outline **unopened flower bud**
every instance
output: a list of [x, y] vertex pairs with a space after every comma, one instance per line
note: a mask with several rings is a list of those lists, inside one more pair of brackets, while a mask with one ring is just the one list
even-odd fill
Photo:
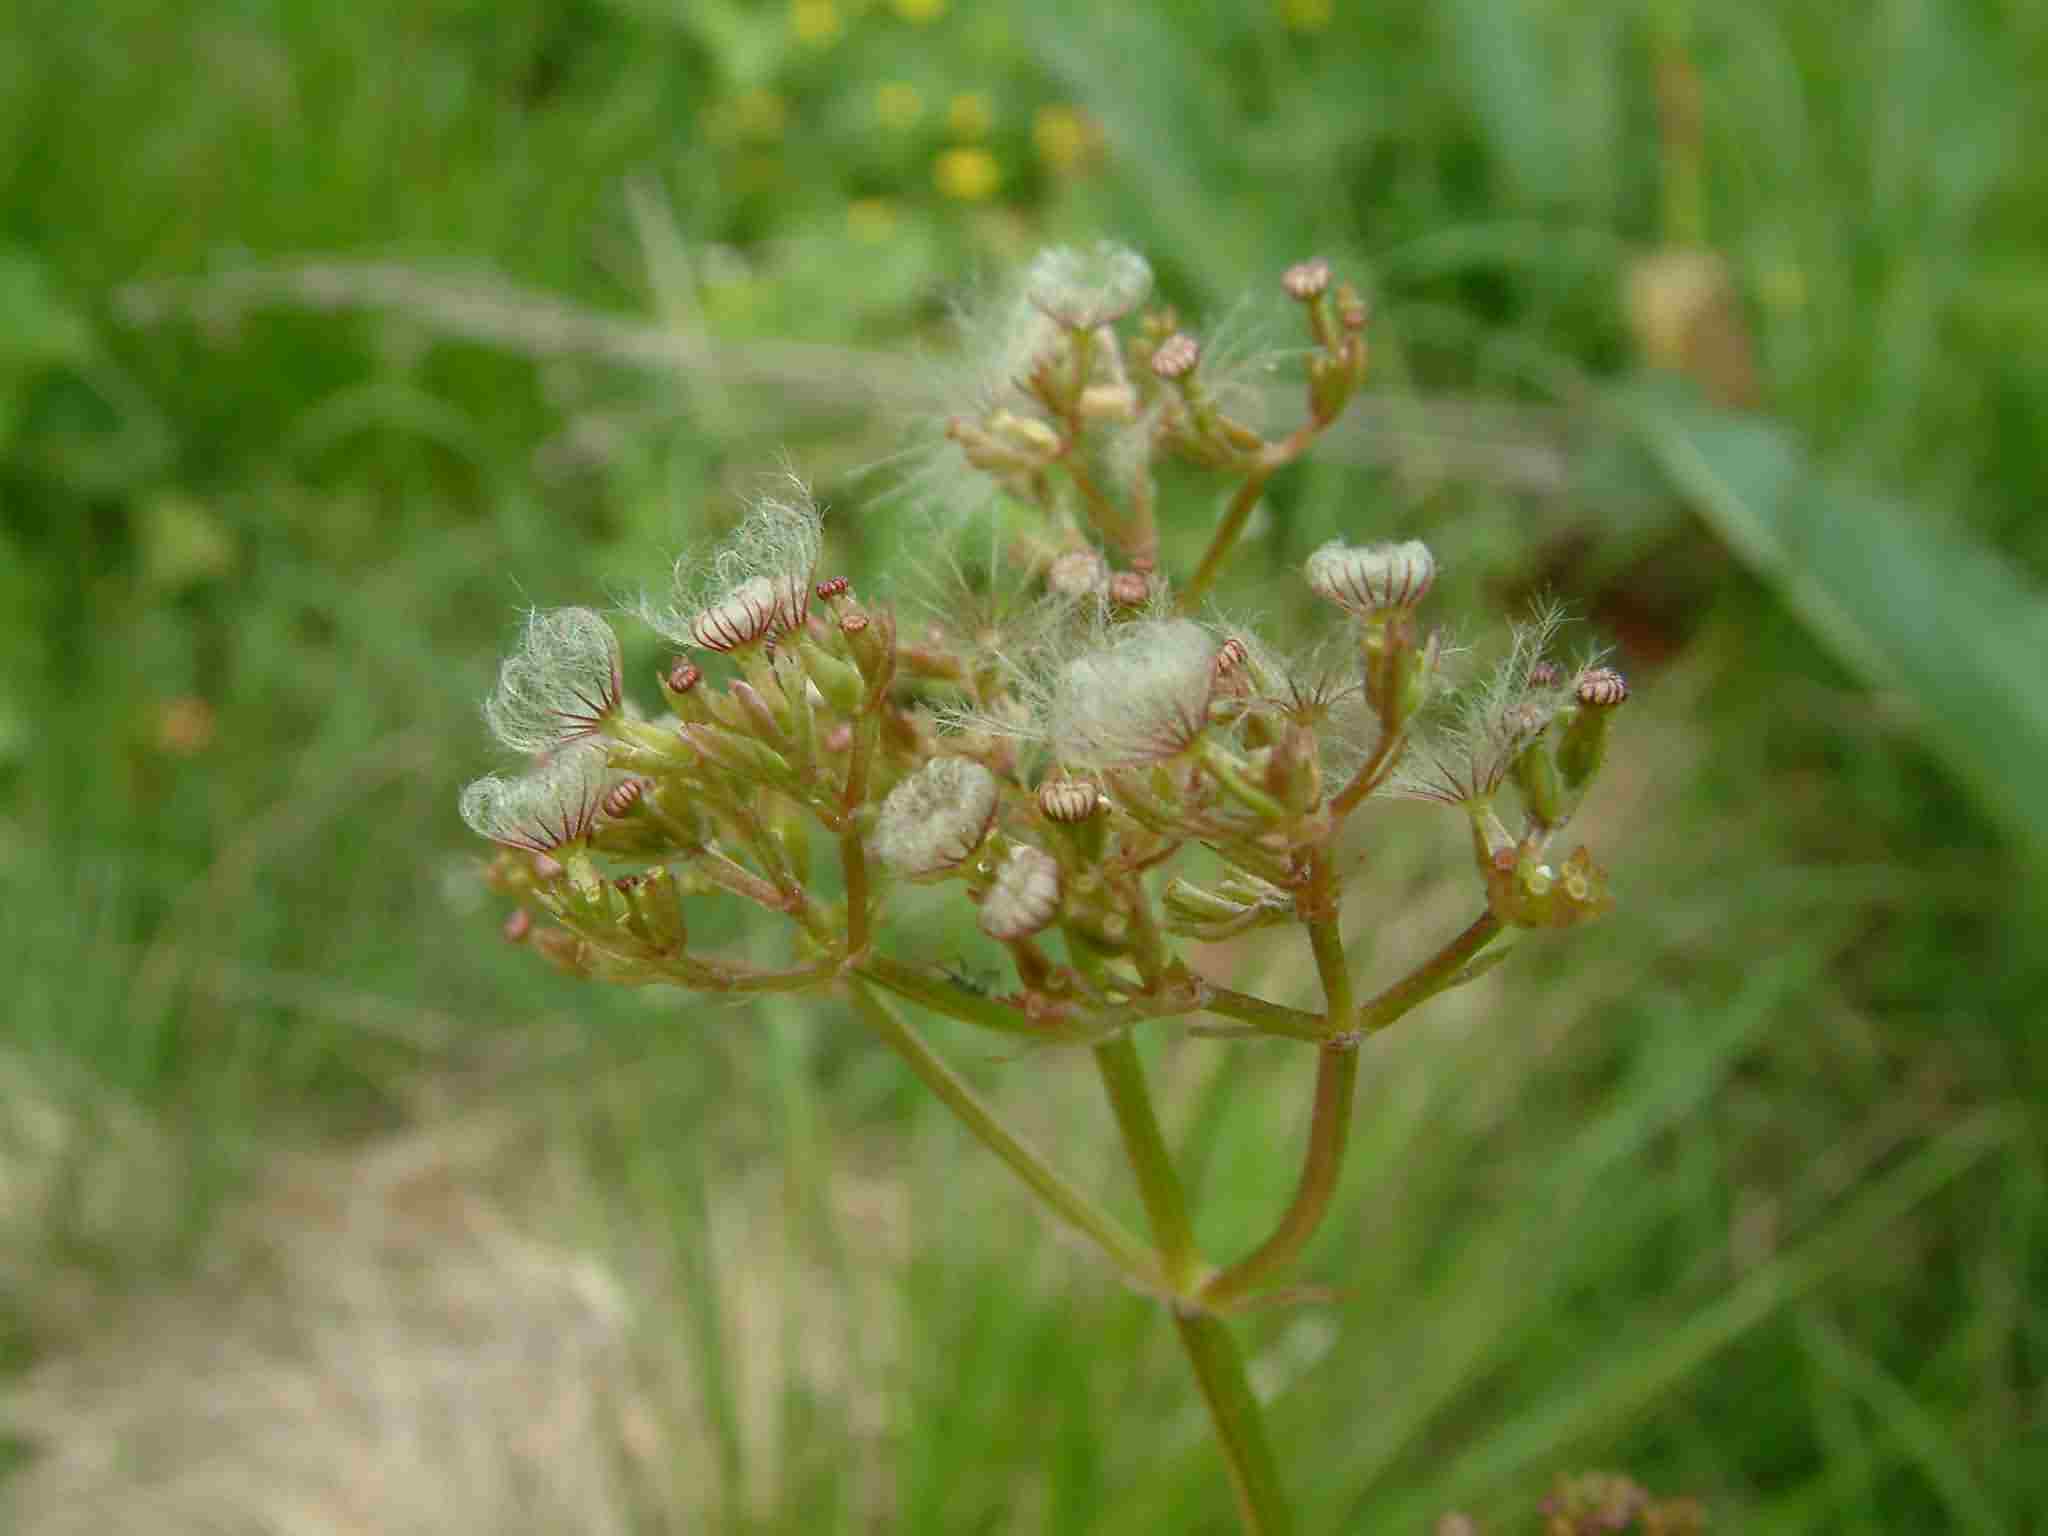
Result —
[[1137, 409], [1137, 396], [1127, 384], [1092, 384], [1082, 391], [1078, 401], [1078, 411], [1087, 420], [1129, 421], [1135, 417]]
[[875, 835], [876, 853], [896, 872], [912, 879], [942, 874], [966, 862], [981, 844], [994, 819], [998, 796], [996, 780], [984, 765], [964, 757], [941, 757], [932, 759], [892, 789], [882, 805]]
[[1566, 789], [1577, 794], [1596, 776], [1604, 759], [1610, 722], [1616, 707], [1628, 698], [1628, 686], [1620, 674], [1608, 667], [1589, 668], [1578, 680], [1573, 691], [1578, 704], [1566, 726], [1557, 751], [1557, 768]]
[[1528, 675], [1528, 683], [1531, 688], [1544, 689], [1556, 686], [1561, 678], [1560, 670], [1554, 662], [1539, 660], [1530, 667]]
[[707, 763], [744, 782], [750, 780], [787, 785], [794, 780], [788, 760], [772, 747], [751, 737], [716, 725], [686, 724], [678, 728], [678, 734], [687, 746]]
[[516, 908], [505, 920], [502, 929], [503, 936], [508, 943], [517, 944], [524, 942], [532, 929], [532, 916], [525, 908]]
[[816, 586], [816, 593], [820, 599], [828, 601], [844, 596], [850, 591], [850, 580], [843, 576], [835, 576], [819, 582]]
[[1316, 737], [1312, 730], [1298, 723], [1290, 725], [1271, 750], [1266, 763], [1264, 786], [1271, 795], [1290, 811], [1298, 815], [1314, 807], [1321, 799], [1321, 776]]
[[1200, 346], [1196, 338], [1184, 332], [1176, 332], [1160, 343], [1152, 355], [1150, 366], [1155, 375], [1164, 380], [1173, 381], [1184, 378], [1191, 374], [1199, 362]]
[[1035, 464], [1057, 456], [1061, 448], [1061, 438], [1052, 427], [1035, 417], [999, 409], [989, 420], [990, 433], [1028, 464]]
[[605, 816], [615, 819], [626, 816], [639, 804], [647, 786], [647, 780], [632, 778], [622, 781], [607, 792], [601, 803], [601, 808]]
[[1414, 608], [1430, 590], [1436, 575], [1435, 560], [1425, 543], [1415, 540], [1353, 547], [1334, 540], [1312, 553], [1304, 569], [1310, 586], [1320, 597], [1363, 617], [1389, 610]]
[[1545, 728], [1546, 720], [1527, 733], [1528, 743], [1515, 758], [1511, 772], [1526, 809], [1542, 827], [1554, 829], [1564, 823], [1567, 812], [1567, 800]]
[[1083, 822], [1094, 815], [1100, 803], [1100, 790], [1091, 779], [1048, 779], [1039, 786], [1037, 797], [1041, 811], [1050, 821], [1063, 824]]
[[1589, 669], [1580, 676], [1575, 687], [1575, 696], [1580, 704], [1594, 709], [1610, 709], [1625, 701], [1629, 695], [1627, 683], [1620, 673], [1608, 667], [1597, 667]]
[[1145, 576], [1134, 571], [1118, 571], [1109, 578], [1107, 589], [1108, 600], [1115, 606], [1126, 608], [1142, 608], [1150, 600], [1151, 584]]
[[1251, 876], [1231, 876], [1214, 889], [1201, 888], [1177, 876], [1168, 883], [1163, 894], [1164, 925], [1170, 932], [1204, 941], [1216, 941], [1257, 929], [1292, 921], [1296, 915], [1293, 895], [1269, 883]]
[[1026, 938], [1048, 927], [1058, 914], [1060, 903], [1060, 875], [1058, 863], [1047, 853], [1025, 844], [1012, 849], [981, 903], [979, 924], [983, 932], [1004, 942]]
[[714, 718], [707, 690], [701, 687], [704, 675], [700, 668], [686, 660], [679, 658], [660, 679], [661, 692], [672, 713], [681, 721], [695, 723], [710, 723]]
[[1319, 297], [1327, 290], [1331, 274], [1327, 261], [1317, 258], [1298, 263], [1286, 269], [1282, 276], [1282, 284], [1288, 296], [1300, 302], [1307, 302]]
[[659, 954], [679, 954], [687, 945], [687, 929], [684, 911], [675, 879], [667, 868], [657, 865], [639, 876], [622, 876], [614, 884], [625, 898], [628, 924], [634, 934]]
[[818, 692], [833, 709], [843, 714], [854, 714], [858, 709], [866, 687], [857, 667], [838, 657], [829, 654], [807, 633], [797, 641], [797, 652], [805, 673]]

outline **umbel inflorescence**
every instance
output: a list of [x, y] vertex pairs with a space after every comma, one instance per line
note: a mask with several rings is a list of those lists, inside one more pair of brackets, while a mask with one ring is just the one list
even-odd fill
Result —
[[[1015, 601], [999, 620], [964, 612], [901, 631], [895, 609], [820, 567], [824, 524], [806, 489], [793, 479], [757, 501], [722, 548], [678, 561], [668, 590], [639, 604], [638, 617], [675, 646], [653, 718], [628, 703], [617, 640], [605, 617], [581, 607], [534, 614], [484, 710], [491, 728], [528, 766], [477, 781], [461, 797], [464, 819], [503, 848], [493, 878], [522, 904], [506, 931], [578, 977], [729, 993], [810, 991], [842, 997], [1061, 1218], [1086, 1233], [1131, 1282], [1169, 1301], [1205, 1386], [1242, 1369], [1216, 1319], [1270, 1289], [1314, 1231], [1335, 1186], [1359, 1042], [1494, 959], [1483, 952], [1506, 929], [1573, 926], [1610, 904], [1604, 875], [1562, 836], [1597, 777], [1625, 683], [1611, 669], [1555, 656], [1555, 614], [1518, 625], [1500, 666], [1456, 688], [1425, 613], [1438, 568], [1425, 544], [1364, 531], [1309, 554], [1297, 590], [1326, 604], [1328, 640], [1304, 655], [1283, 651], [1204, 606], [1269, 477], [1309, 451], [1358, 390], [1366, 371], [1366, 305], [1320, 261], [1292, 267], [1281, 282], [1308, 334], [1305, 410], [1296, 428], [1271, 438], [1237, 419], [1233, 381], [1169, 310], [1145, 310], [1151, 274], [1135, 252], [1107, 246], [1043, 255], [988, 319], [969, 410], [948, 420], [923, 486], [1001, 522]], [[1128, 1036], [1141, 1022], [1170, 1018], [1307, 1042], [1317, 1050], [1316, 1109], [1300, 1185], [1269, 1242], [1228, 1264], [1200, 1256]], [[1081, 1043], [1095, 1052], [1154, 1231], [1142, 1242], [1011, 1134], [896, 1014], [903, 1002], [1030, 1041]], [[1346, 950], [1339, 859], [1359, 807], [1379, 796], [1452, 806], [1471, 827], [1476, 916], [1393, 985], [1362, 997]], [[953, 892], [1010, 962], [1001, 987], [967, 986], [943, 968], [892, 951], [883, 917], [913, 884]], [[1239, 992], [1202, 946], [1258, 928], [1296, 927], [1321, 983], [1321, 1006], [1307, 1010]], [[1161, 551], [1157, 469], [1176, 458], [1232, 488], [1203, 548], [1175, 581]], [[1208, 1392], [1241, 1506], [1254, 1529], [1275, 1529], [1280, 1502], [1249, 1395]], [[788, 935], [778, 961], [705, 950], [691, 929], [717, 903], [737, 904]]]

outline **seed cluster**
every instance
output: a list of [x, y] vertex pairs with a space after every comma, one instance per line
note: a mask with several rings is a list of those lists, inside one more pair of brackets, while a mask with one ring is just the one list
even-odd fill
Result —
[[[1305, 655], [1277, 651], [1248, 624], [1211, 617], [1203, 600], [1246, 520], [1227, 513], [1201, 560], [1170, 565], [1159, 547], [1156, 468], [1174, 459], [1225, 480], [1247, 513], [1272, 469], [1305, 451], [1361, 385], [1365, 301], [1318, 260], [1291, 267], [1281, 282], [1310, 334], [1304, 426], [1271, 442], [1225, 409], [1232, 392], [1200, 335], [1167, 310], [1142, 315], [1152, 271], [1136, 253], [1108, 245], [1046, 253], [1025, 274], [981, 374], [1002, 377], [947, 420], [944, 450], [1032, 517], [1004, 561], [1029, 577], [1000, 601], [967, 593], [935, 606], [935, 622], [902, 632], [892, 603], [861, 600], [846, 576], [820, 572], [826, 521], [804, 486], [788, 480], [750, 506], [722, 545], [684, 560], [636, 614], [678, 649], [657, 677], [668, 718], [642, 717], [627, 698], [612, 623], [588, 607], [534, 613], [484, 710], [494, 733], [527, 764], [470, 785], [460, 807], [470, 826], [505, 849], [493, 877], [520, 905], [506, 934], [580, 976], [726, 992], [867, 984], [1033, 1038], [1096, 1039], [1139, 1018], [1214, 1010], [1219, 995], [1184, 946], [1279, 923], [1328, 924], [1344, 898], [1336, 849], [1353, 811], [1374, 796], [1456, 806], [1472, 826], [1478, 889], [1500, 925], [1564, 927], [1605, 910], [1606, 879], [1587, 853], [1552, 846], [1593, 784], [1626, 683], [1610, 668], [1556, 657], [1554, 615], [1521, 625], [1500, 668], [1459, 689], [1418, 616], [1437, 582], [1437, 560], [1422, 541], [1328, 542], [1305, 557], [1295, 590], [1328, 603], [1329, 639]], [[965, 991], [930, 957], [930, 901], [905, 892], [911, 884], [953, 889], [1013, 964], [1013, 988]], [[747, 903], [796, 937], [785, 966], [699, 951], [689, 913], [705, 901]], [[1321, 1017], [1239, 1006], [1237, 1028], [1342, 1036], [1339, 988]], [[1207, 873], [1175, 872], [1200, 847]]]

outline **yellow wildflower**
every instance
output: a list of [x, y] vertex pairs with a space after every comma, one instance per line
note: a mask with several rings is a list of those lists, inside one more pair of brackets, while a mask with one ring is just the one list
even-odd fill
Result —
[[964, 92], [954, 96], [948, 104], [947, 115], [948, 127], [955, 137], [966, 140], [978, 140], [986, 136], [993, 122], [993, 108], [986, 94], [978, 92]]
[[1033, 114], [1032, 137], [1037, 154], [1053, 170], [1064, 173], [1075, 171], [1094, 155], [1101, 147], [1101, 133], [1097, 124], [1078, 108], [1064, 104], [1050, 104], [1041, 107]]
[[970, 202], [985, 201], [994, 195], [1002, 180], [1001, 168], [993, 155], [980, 148], [953, 148], [943, 152], [935, 159], [933, 173], [937, 189], [947, 197]]
[[842, 29], [842, 23], [835, 0], [793, 0], [790, 16], [792, 30], [800, 41], [816, 46], [823, 46], [835, 40]]

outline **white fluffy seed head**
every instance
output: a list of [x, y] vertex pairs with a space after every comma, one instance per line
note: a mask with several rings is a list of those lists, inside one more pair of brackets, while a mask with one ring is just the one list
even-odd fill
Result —
[[1186, 619], [1149, 619], [1118, 626], [1105, 646], [1069, 661], [1054, 680], [1045, 723], [1054, 749], [1065, 761], [1110, 767], [1167, 760], [1190, 748], [1207, 725], [1209, 704], [1215, 683], [1216, 638], [1201, 625]]
[[530, 613], [519, 649], [501, 664], [497, 686], [483, 708], [489, 728], [506, 746], [523, 753], [544, 753], [575, 739], [594, 734], [622, 708], [620, 651], [614, 632], [600, 615], [588, 608], [574, 607]]
[[1025, 276], [1025, 293], [1030, 303], [1042, 313], [1068, 329], [1090, 331], [1114, 323], [1142, 303], [1151, 291], [1152, 275], [1149, 265], [1135, 250], [1106, 240], [1090, 248], [1058, 247], [1041, 252], [1032, 262]]
[[996, 779], [982, 764], [961, 756], [934, 758], [893, 788], [882, 804], [874, 840], [877, 853], [896, 873], [913, 878], [943, 873], [965, 862], [981, 844], [993, 821], [998, 797]]
[[1092, 548], [1082, 547], [1064, 551], [1052, 559], [1046, 567], [1045, 578], [1048, 591], [1062, 598], [1077, 602], [1095, 597], [1102, 593], [1108, 581], [1108, 567], [1102, 556]]
[[658, 607], [644, 599], [640, 611], [645, 622], [673, 642], [722, 651], [736, 650], [802, 626], [808, 614], [814, 572], [822, 542], [822, 520], [805, 487], [791, 476], [783, 494], [758, 499], [733, 533], [706, 561], [679, 560], [675, 568], [671, 603]]
[[1390, 609], [1415, 607], [1429, 591], [1437, 574], [1434, 558], [1425, 544], [1414, 540], [1355, 547], [1333, 540], [1312, 553], [1304, 568], [1309, 585], [1319, 596], [1354, 613], [1366, 615]]
[[605, 745], [585, 739], [574, 741], [551, 753], [527, 773], [515, 776], [492, 774], [468, 784], [459, 800], [460, 815], [472, 830], [491, 841], [544, 854], [582, 840], [588, 833], [613, 782]]
[[1033, 846], [1019, 845], [1009, 853], [983, 899], [978, 920], [982, 931], [994, 939], [1008, 941], [1026, 938], [1047, 928], [1058, 914], [1061, 894], [1059, 865], [1051, 856]]

